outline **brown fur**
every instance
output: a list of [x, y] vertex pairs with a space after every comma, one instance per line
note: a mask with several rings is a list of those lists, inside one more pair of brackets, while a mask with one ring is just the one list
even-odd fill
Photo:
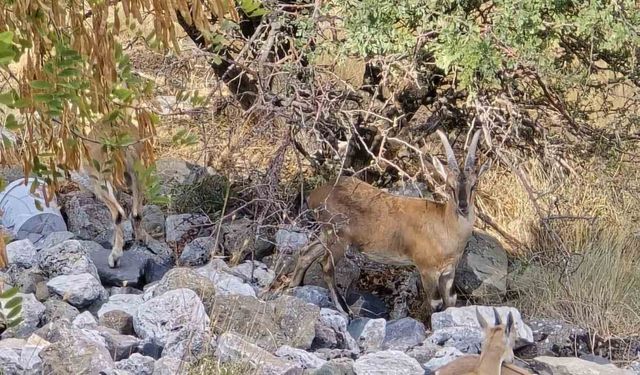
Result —
[[[457, 263], [472, 232], [475, 216], [473, 202], [475, 185], [477, 178], [473, 164], [474, 157], [468, 155], [464, 172], [459, 171], [446, 137], [439, 132], [450, 162], [447, 170], [440, 164], [436, 165], [446, 182], [450, 198], [445, 204], [422, 199], [397, 196], [387, 193], [353, 177], [341, 177], [334, 181], [316, 188], [309, 196], [307, 202], [322, 226], [320, 237], [302, 250], [289, 283], [290, 288], [300, 285], [309, 266], [321, 256], [324, 277], [336, 306], [344, 311], [349, 311], [349, 307], [337, 292], [334, 277], [334, 265], [343, 257], [348, 246], [354, 246], [371, 259], [378, 262], [395, 265], [416, 265], [421, 275], [422, 283], [426, 297], [436, 301], [442, 299], [445, 307], [455, 306], [456, 295], [451, 292]], [[477, 131], [469, 149], [470, 155], [475, 151], [479, 135]]]

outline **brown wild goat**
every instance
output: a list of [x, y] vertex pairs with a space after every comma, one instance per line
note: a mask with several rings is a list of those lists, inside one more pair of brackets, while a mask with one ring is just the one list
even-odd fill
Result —
[[[422, 285], [426, 298], [431, 300], [432, 308], [441, 298], [445, 308], [455, 305], [456, 296], [452, 289], [456, 266], [468, 240], [471, 235], [475, 219], [474, 204], [475, 189], [480, 175], [486, 170], [487, 162], [476, 174], [475, 157], [480, 131], [475, 133], [469, 146], [463, 169], [459, 169], [455, 156], [445, 134], [438, 130], [438, 134], [446, 152], [448, 163], [447, 167], [443, 166], [437, 158], [433, 158], [434, 166], [445, 181], [449, 200], [443, 203], [417, 198], [394, 196], [352, 177], [341, 177], [336, 181], [320, 186], [310, 193], [306, 203], [314, 211], [318, 222], [322, 223], [322, 229], [318, 239], [312, 242], [301, 251], [288, 285], [292, 287], [301, 285], [306, 271], [315, 260], [322, 256], [323, 277], [329, 288], [333, 301], [340, 310], [351, 313], [345, 301], [337, 292], [334, 274], [334, 266], [343, 256], [348, 246], [355, 246], [371, 260], [392, 265], [416, 265], [421, 275]], [[285, 278], [280, 276], [270, 289], [274, 290], [287, 286], [277, 284]]]
[[515, 334], [513, 315], [509, 312], [506, 324], [502, 324], [500, 317], [496, 309], [493, 309], [495, 320], [493, 327], [489, 326], [487, 322], [476, 307], [476, 315], [481, 326], [484, 330], [485, 336], [482, 346], [481, 355], [471, 355], [460, 357], [437, 370], [434, 375], [532, 375], [528, 371], [512, 364], [514, 357], [512, 349], [516, 339]]
[[[142, 227], [143, 187], [135, 167], [136, 162], [142, 162], [144, 144], [139, 140], [125, 147], [120, 155], [121, 159], [112, 163], [103, 161], [105, 157], [102, 151], [103, 143], [86, 138], [84, 144], [85, 154], [81, 159], [81, 173], [72, 173], [72, 178], [84, 188], [93, 192], [97, 198], [108, 207], [114, 224], [114, 230], [111, 253], [108, 258], [108, 263], [111, 268], [118, 267], [120, 259], [123, 253], [124, 239], [123, 222], [127, 216], [123, 208], [116, 198], [116, 188], [126, 188], [132, 195], [132, 224], [136, 241], [147, 243], [149, 236]], [[116, 180], [111, 172], [115, 168], [122, 169], [122, 181]], [[131, 127], [129, 134], [135, 134], [136, 129]], [[97, 136], [94, 132], [92, 136]]]

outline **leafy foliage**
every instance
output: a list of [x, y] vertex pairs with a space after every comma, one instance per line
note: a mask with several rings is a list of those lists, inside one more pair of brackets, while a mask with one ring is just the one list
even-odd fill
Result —
[[22, 296], [17, 295], [19, 290], [17, 287], [13, 287], [0, 293], [0, 332], [2, 332], [8, 328], [14, 327], [22, 322], [22, 318], [21, 314], [22, 310]]

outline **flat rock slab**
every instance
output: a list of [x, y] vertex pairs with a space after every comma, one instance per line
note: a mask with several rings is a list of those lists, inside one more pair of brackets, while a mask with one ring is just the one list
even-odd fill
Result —
[[553, 357], [543, 356], [534, 358], [533, 362], [533, 367], [536, 372], [541, 375], [634, 375], [634, 372], [630, 370], [624, 370], [616, 367], [612, 364], [605, 365], [599, 364], [574, 357]]

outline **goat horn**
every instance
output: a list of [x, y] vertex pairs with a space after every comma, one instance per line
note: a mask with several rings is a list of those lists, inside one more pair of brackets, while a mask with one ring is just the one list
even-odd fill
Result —
[[493, 309], [495, 321], [494, 325], [497, 326], [501, 325], [502, 324], [500, 316], [496, 308], [494, 306]]
[[469, 147], [465, 161], [465, 170], [472, 170], [474, 166], [475, 162], [475, 155], [478, 143], [481, 130], [477, 130], [474, 135], [472, 139], [471, 143]]
[[458, 172], [459, 170], [455, 156], [453, 151], [450, 145], [447, 137], [441, 130], [437, 130], [436, 132], [439, 136], [443, 145], [444, 146], [447, 157], [447, 161], [449, 169]]

